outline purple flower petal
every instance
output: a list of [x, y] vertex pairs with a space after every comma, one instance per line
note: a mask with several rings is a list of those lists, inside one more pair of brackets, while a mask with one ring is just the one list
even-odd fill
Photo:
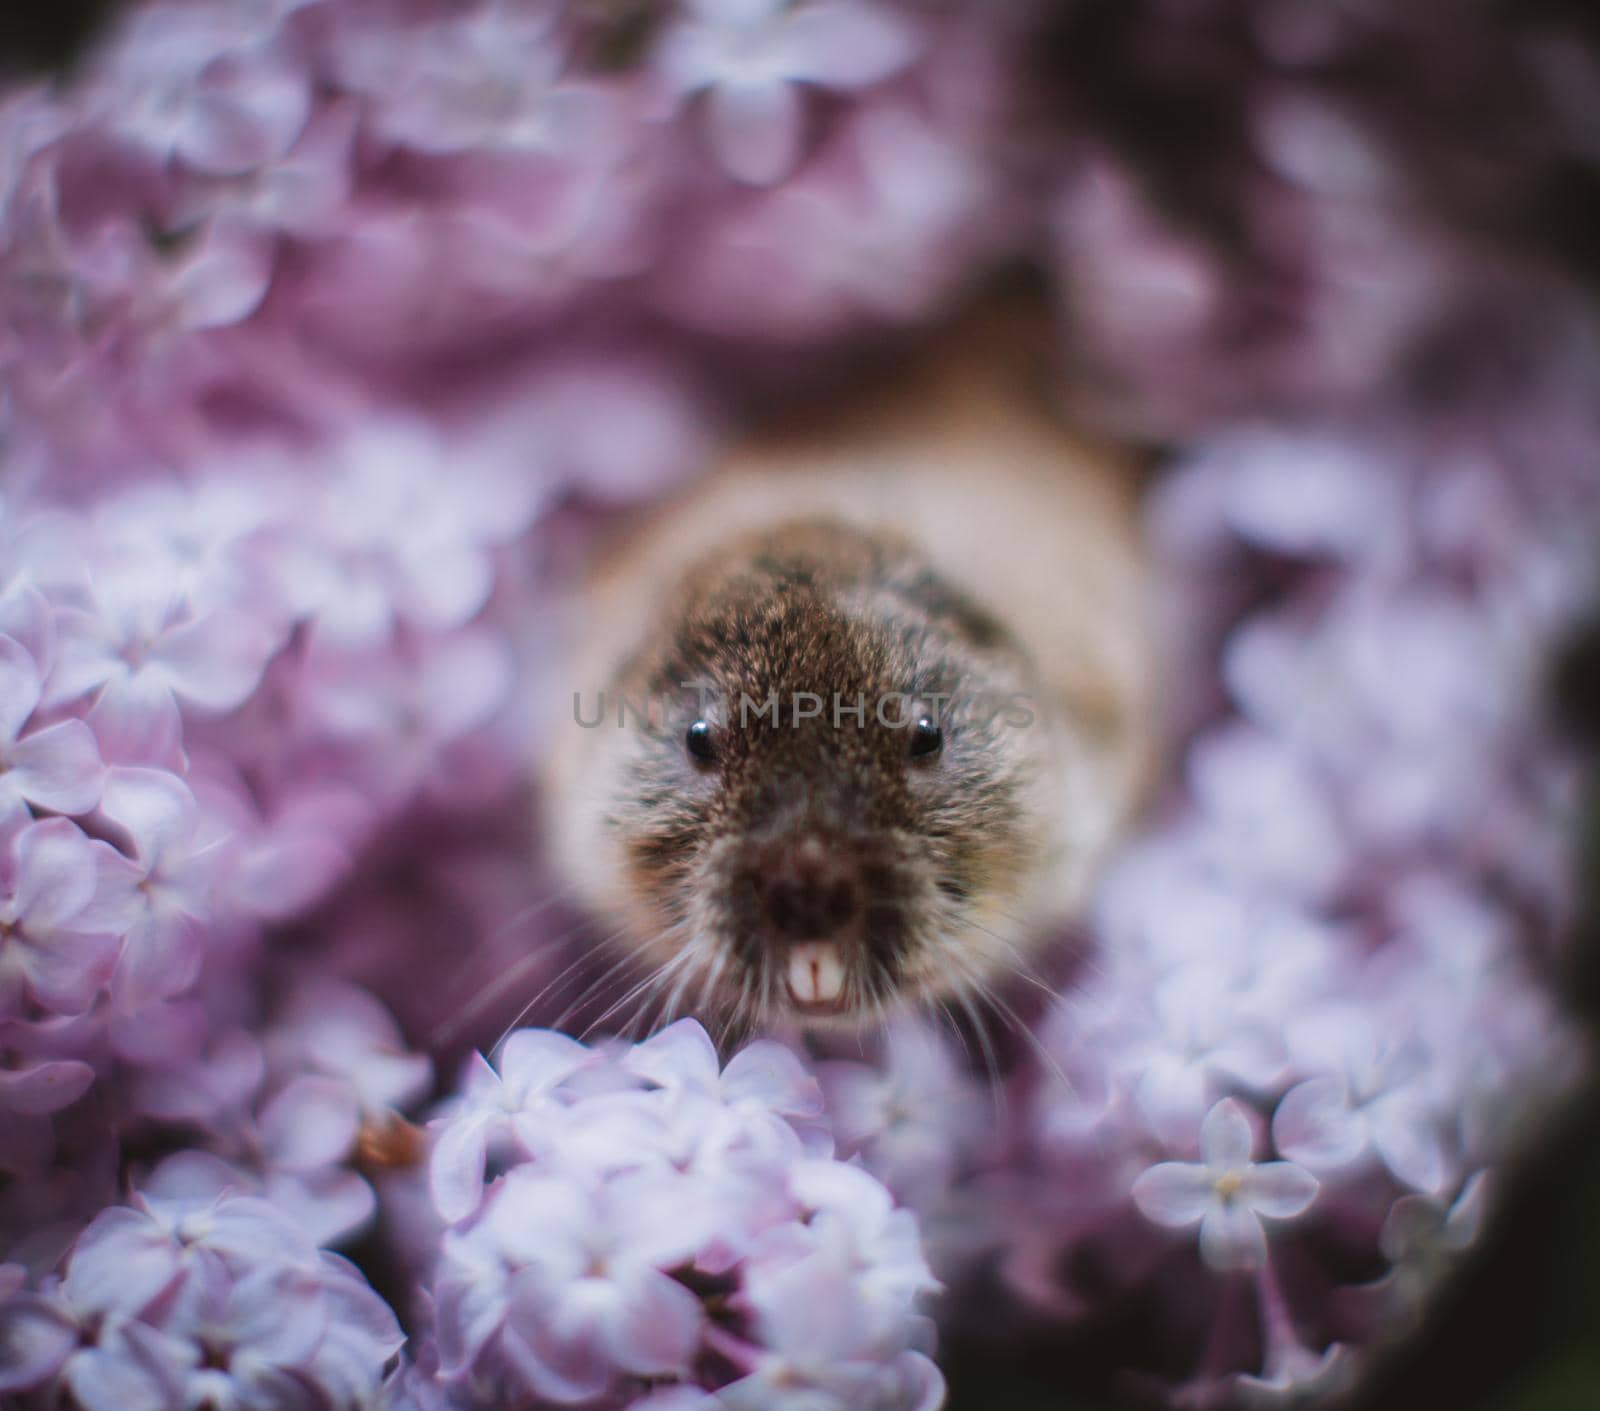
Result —
[[728, 1101], [753, 1101], [773, 1112], [788, 1116], [815, 1116], [821, 1113], [823, 1105], [821, 1088], [815, 1076], [808, 1072], [795, 1054], [783, 1045], [768, 1041], [759, 1041], [748, 1045], [731, 1058], [721, 1077], [721, 1090]]
[[1150, 1167], [1135, 1180], [1131, 1189], [1132, 1198], [1142, 1213], [1155, 1223], [1174, 1228], [1190, 1225], [1202, 1219], [1216, 1200], [1215, 1182], [1205, 1167], [1188, 1163], [1166, 1162]]
[[198, 975], [204, 959], [204, 934], [195, 920], [182, 916], [151, 916], [135, 924], [124, 934], [111, 985], [114, 1006], [123, 1013], [133, 1013], [190, 989]]
[[470, 1115], [444, 1121], [435, 1138], [429, 1162], [429, 1187], [435, 1208], [443, 1219], [451, 1223], [462, 1221], [477, 1208], [482, 1197], [487, 1150], [486, 1119]]
[[245, 172], [287, 152], [305, 125], [311, 111], [311, 96], [306, 74], [286, 65], [257, 62], [208, 76], [194, 96], [176, 146], [179, 156], [205, 171], [224, 174]]
[[370, 1183], [356, 1172], [342, 1167], [334, 1167], [302, 1173], [281, 1171], [268, 1173], [264, 1185], [265, 1197], [285, 1212], [316, 1243], [323, 1246], [341, 1245], [354, 1238], [369, 1226], [377, 1210], [376, 1195]]
[[164, 678], [158, 672], [146, 671], [135, 674], [117, 674], [105, 682], [87, 717], [104, 758], [112, 762], [181, 768], [183, 764], [181, 721], [178, 706]]
[[165, 633], [159, 646], [159, 662], [172, 691], [206, 710], [225, 711], [237, 707], [254, 691], [269, 657], [282, 642], [278, 628], [247, 614], [218, 611]]
[[75, 824], [65, 819], [52, 819], [33, 824], [20, 835], [14, 846], [18, 875], [15, 903], [17, 911], [35, 933], [44, 933], [73, 920], [88, 906], [95, 894], [97, 857], [94, 845]]
[[18, 737], [41, 699], [42, 686], [34, 658], [22, 645], [9, 636], [0, 635], [0, 746]]
[[201, 243], [190, 252], [172, 278], [170, 295], [173, 305], [173, 316], [182, 330], [191, 331], [230, 327], [245, 320], [259, 307], [272, 281], [273, 247], [263, 237], [247, 229], [231, 229], [213, 221]]
[[79, 1238], [71, 1254], [62, 1288], [71, 1306], [87, 1314], [114, 1312], [136, 1317], [178, 1278], [179, 1268], [171, 1240], [147, 1214], [127, 1207], [112, 1207], [95, 1218]]
[[508, 1038], [499, 1055], [499, 1069], [505, 1084], [521, 1101], [547, 1093], [592, 1061], [594, 1056], [584, 1045], [565, 1035], [550, 1030], [518, 1030]]
[[1341, 1166], [1357, 1159], [1368, 1146], [1367, 1124], [1350, 1109], [1348, 1088], [1343, 1080], [1331, 1074], [1310, 1078], [1289, 1091], [1280, 1102], [1272, 1120], [1273, 1143], [1284, 1156], [1318, 1170]]
[[1373, 1144], [1384, 1163], [1395, 1177], [1418, 1190], [1437, 1195], [1443, 1190], [1450, 1173], [1434, 1120], [1420, 1104], [1398, 1099], [1379, 1099], [1369, 1107], [1368, 1128]]
[[723, 82], [713, 88], [707, 96], [710, 136], [717, 155], [730, 174], [752, 185], [771, 185], [790, 173], [798, 158], [802, 139], [802, 110], [799, 95], [791, 84], [777, 79], [767, 81]]
[[1235, 1099], [1225, 1099], [1213, 1107], [1202, 1124], [1200, 1135], [1200, 1149], [1206, 1164], [1217, 1169], [1239, 1168], [1249, 1164], [1254, 1144], [1253, 1130], [1242, 1106]]
[[629, 1052], [622, 1061], [625, 1069], [668, 1089], [702, 1092], [716, 1092], [720, 1079], [720, 1067], [716, 1048], [702, 1026], [694, 1019], [683, 1019], [675, 1022]]
[[20, 969], [34, 995], [46, 1008], [59, 1015], [82, 1015], [111, 979], [118, 956], [116, 937], [83, 935], [70, 932], [57, 932], [46, 941], [21, 948], [18, 960]]
[[289, 1170], [309, 1170], [338, 1163], [353, 1149], [361, 1120], [355, 1095], [348, 1085], [333, 1078], [299, 1075], [261, 1109], [257, 1121], [266, 1157], [272, 1165]]
[[1287, 1219], [1303, 1213], [1316, 1198], [1321, 1184], [1310, 1173], [1293, 1162], [1266, 1162], [1252, 1167], [1243, 1178], [1238, 1196], [1260, 1214], [1270, 1218]]
[[604, 1344], [611, 1361], [622, 1369], [645, 1377], [685, 1373], [699, 1341], [706, 1315], [697, 1297], [666, 1273], [640, 1265], [612, 1274], [609, 1305], [604, 1314]]
[[295, 1364], [312, 1354], [324, 1334], [327, 1320], [321, 1297], [321, 1282], [314, 1270], [268, 1265], [249, 1270], [233, 1284], [227, 1295], [227, 1325], [231, 1334], [248, 1347], [252, 1355], [283, 1364]]
[[868, 4], [825, 0], [797, 8], [784, 18], [785, 72], [790, 78], [841, 88], [856, 88], [878, 83], [908, 66], [919, 48], [916, 32], [904, 18], [885, 8]]
[[1267, 1249], [1265, 1233], [1256, 1214], [1245, 1203], [1229, 1200], [1215, 1201], [1205, 1212], [1200, 1225], [1200, 1251], [1209, 1267], [1222, 1271], [1259, 1268], [1266, 1261]]
[[167, 852], [187, 841], [194, 828], [197, 808], [193, 794], [184, 782], [169, 771], [125, 766], [108, 770], [99, 810], [128, 833], [137, 857], [148, 871]]
[[0, 1296], [0, 1394], [18, 1393], [41, 1385], [51, 1378], [78, 1344], [80, 1332], [63, 1311], [46, 1299], [29, 1295]]
[[[71, 1059], [41, 1061], [18, 1069], [0, 1069], [0, 1111], [37, 1115], [55, 1112], [77, 1100], [91, 1086], [95, 1072], [88, 1064]], [[0, 1336], [0, 1347], [5, 1343]]]
[[89, 1349], [72, 1358], [67, 1368], [66, 1379], [76, 1403], [86, 1411], [170, 1411], [171, 1407], [182, 1404], [182, 1387], [175, 1377], [166, 1376], [143, 1360], [98, 1349]]
[[39, 807], [63, 814], [81, 814], [93, 809], [99, 798], [104, 772], [95, 738], [87, 725], [81, 720], [64, 720], [19, 740], [11, 749], [12, 768], [9, 781], [23, 797]]

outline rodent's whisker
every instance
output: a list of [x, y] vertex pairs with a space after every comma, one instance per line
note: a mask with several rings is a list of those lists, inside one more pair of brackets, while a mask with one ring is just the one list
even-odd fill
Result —
[[[585, 987], [547, 1027], [564, 1032], [567, 1024], [582, 1012], [584, 1006], [589, 1003], [602, 1001], [615, 985], [627, 983], [630, 976], [635, 973], [639, 962], [639, 956], [625, 951], [607, 967], [600, 977]], [[589, 956], [582, 956], [581, 960], [588, 960]]]
[[984, 1058], [990, 1081], [989, 1086], [997, 1121], [1003, 1124], [1007, 1118], [1008, 1106], [1005, 1088], [996, 1051], [981, 1014], [974, 1004], [972, 992], [964, 987], [958, 987], [953, 996], [972, 1025]]
[[[498, 1049], [514, 1029], [522, 1025], [548, 995], [559, 992], [569, 982], [582, 976], [592, 958], [587, 949], [581, 949], [572, 961], [552, 980], [543, 987], [526, 1002], [496, 1040], [493, 1049]], [[587, 995], [587, 987], [560, 1018], [545, 1027], [560, 1030], [573, 1008], [582, 1004]], [[583, 932], [580, 926], [550, 944], [555, 949]], [[615, 932], [598, 938], [598, 945], [602, 947], [614, 943], [621, 936]], [[607, 980], [619, 967], [614, 965], [606, 973]]]
[[639, 981], [586, 1026], [579, 1036], [583, 1041], [631, 1002], [647, 994], [651, 989], [660, 985], [672, 973], [687, 966], [693, 956], [693, 950], [684, 948]]
[[[435, 1028], [427, 1038], [428, 1047], [444, 1047], [456, 1042], [473, 1022], [501, 996], [516, 985], [532, 970], [561, 950], [573, 937], [587, 929], [581, 922], [528, 950], [507, 968], [492, 976], [468, 999], [456, 1007], [450, 1019]], [[516, 1022], [520, 1023], [543, 995], [579, 967], [587, 957], [581, 952], [576, 960], [566, 967], [552, 980], [520, 1011]], [[532, 918], [530, 909], [519, 914], [518, 924]], [[508, 928], [502, 927], [494, 934], [503, 936]], [[604, 942], [617, 938], [615, 933]]]
[[966, 1065], [970, 1068], [972, 1063], [972, 1056], [970, 1048], [957, 1020], [949, 1005], [948, 999], [944, 997], [935, 997], [932, 1004], [932, 1011], [938, 1014], [945, 1022], [961, 1048]]
[[666, 998], [665, 1022], [672, 1023], [684, 993], [696, 974], [699, 966], [706, 963], [703, 954], [705, 947], [697, 939], [696, 943], [686, 947], [678, 954], [688, 960]]
[[1060, 991], [1045, 981], [1026, 960], [1025, 956], [1012, 940], [984, 925], [973, 918], [968, 918], [967, 924], [993, 939], [1007, 951], [1009, 958], [1001, 958], [1001, 963], [1017, 977], [1034, 986], [1052, 1000], [1059, 998]]
[[1056, 1059], [1043, 1044], [1034, 1032], [1032, 1027], [1023, 1020], [1003, 997], [991, 987], [982, 984], [980, 977], [974, 976], [975, 992], [980, 999], [999, 1013], [1011, 1031], [1023, 1038], [1041, 1062], [1070, 1094], [1076, 1089]]

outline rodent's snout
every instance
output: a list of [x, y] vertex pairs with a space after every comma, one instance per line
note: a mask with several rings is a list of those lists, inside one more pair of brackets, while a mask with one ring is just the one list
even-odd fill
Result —
[[800, 1009], [820, 1013], [842, 1009], [853, 950], [860, 945], [865, 910], [861, 867], [846, 843], [808, 834], [771, 839], [749, 847], [742, 859], [735, 891], [744, 901], [741, 929], [756, 944], [780, 951], [773, 958], [784, 978], [790, 1000]]
[[757, 882], [758, 894], [774, 934], [790, 941], [827, 939], [845, 930], [859, 913], [859, 878], [853, 866], [833, 856], [811, 861], [794, 859], [775, 875], [768, 874]]

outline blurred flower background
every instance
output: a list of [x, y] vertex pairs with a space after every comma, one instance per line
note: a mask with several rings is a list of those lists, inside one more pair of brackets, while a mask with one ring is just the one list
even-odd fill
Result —
[[[803, 1411], [1282, 1402], [1344, 1393], [1376, 1406], [1589, 1407], [1600, 1397], [1598, 1146], [1584, 1121], [1591, 1055], [1578, 1009], [1583, 752], [1597, 704], [1583, 646], [1600, 530], [1600, 34], [1582, 5], [1357, 0], [172, 0], [95, 12], [14, 5], [0, 21], [0, 363], [0, 1401], [23, 1408], [546, 1407]], [[819, 1062], [767, 1041], [721, 1056], [693, 1022], [619, 1037], [627, 982], [586, 968], [581, 928], [537, 864], [525, 783], [547, 714], [565, 584], [597, 529], [688, 476], [742, 420], [859, 376], [997, 285], [1026, 287], [1054, 310], [1061, 400], [1079, 421], [1147, 452], [1171, 673], [1172, 776], [1043, 994], [1022, 985], [967, 1032], [908, 1018], [859, 1055]]]

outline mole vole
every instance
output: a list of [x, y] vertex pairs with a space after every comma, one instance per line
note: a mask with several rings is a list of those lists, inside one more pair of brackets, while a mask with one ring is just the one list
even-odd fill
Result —
[[881, 389], [805, 430], [772, 430], [739, 443], [703, 479], [602, 556], [580, 591], [580, 646], [561, 685], [574, 696], [548, 745], [541, 796], [554, 862], [586, 907], [649, 966], [666, 1009], [750, 1028], [785, 1021], [859, 1025], [903, 1002], [962, 997], [1013, 970], [1072, 913], [1139, 796], [1151, 756], [1151, 649], [1133, 467], [1069, 435], [992, 337], [956, 336]]

